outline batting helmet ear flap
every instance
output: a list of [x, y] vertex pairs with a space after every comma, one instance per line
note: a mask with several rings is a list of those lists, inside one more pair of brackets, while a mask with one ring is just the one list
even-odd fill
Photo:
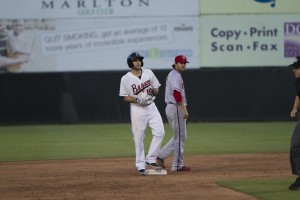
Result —
[[127, 61], [127, 63], [130, 69], [131, 68], [133, 67], [133, 63], [132, 63], [131, 59], [128, 58]]
[[141, 61], [141, 66], [145, 65], [144, 64], [143, 61], [144, 57], [139, 54], [140, 53], [135, 52], [131, 54], [127, 57], [127, 63], [130, 69], [131, 68], [133, 67], [133, 60], [136, 60], [134, 59], [139, 58]]

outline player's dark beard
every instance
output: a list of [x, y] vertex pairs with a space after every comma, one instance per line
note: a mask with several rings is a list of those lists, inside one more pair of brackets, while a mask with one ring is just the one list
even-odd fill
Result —
[[142, 69], [141, 68], [141, 64], [134, 66], [133, 69], [138, 70]]

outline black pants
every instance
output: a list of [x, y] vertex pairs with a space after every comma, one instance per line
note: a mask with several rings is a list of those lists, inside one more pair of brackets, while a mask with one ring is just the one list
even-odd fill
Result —
[[293, 134], [291, 138], [290, 153], [290, 162], [291, 166], [292, 174], [300, 176], [300, 114], [298, 114], [298, 120], [296, 126], [295, 126]]

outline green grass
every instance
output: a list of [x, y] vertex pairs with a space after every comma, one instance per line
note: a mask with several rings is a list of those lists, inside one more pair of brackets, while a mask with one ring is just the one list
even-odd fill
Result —
[[300, 194], [300, 192], [296, 191], [290, 191], [288, 190], [288, 186], [296, 180], [294, 179], [289, 178], [285, 179], [272, 179], [262, 180], [263, 179], [256, 180], [249, 180], [219, 181], [217, 183], [222, 186], [238, 191], [246, 193], [259, 199], [272, 200], [299, 200]]
[[[134, 146], [130, 124], [94, 124], [92, 125], [50, 125], [28, 126], [0, 126], [0, 162], [7, 161], [37, 160], [58, 159], [100, 158], [109, 157], [134, 157]], [[294, 122], [266, 122], [262, 123], [188, 123], [188, 135], [185, 152], [186, 155], [192, 155], [250, 153], [288, 152], [290, 139], [294, 126]], [[148, 149], [151, 139], [151, 132], [149, 128], [146, 131], [145, 148]], [[166, 135], [163, 144], [165, 144], [172, 135], [169, 125], [165, 124]]]
[[117, 157], [122, 157], [131, 156], [134, 152], [132, 137], [130, 131], [130, 126], [123, 124], [119, 124], [117, 125], [64, 125], [30, 126], [18, 126], [0, 127], [0, 161], [36, 160], [59, 159], [92, 158]]
[[258, 123], [204, 123], [188, 124], [188, 135], [186, 151], [191, 154], [225, 154], [248, 153], [265, 153], [288, 152], [291, 135], [296, 122], [260, 122]]

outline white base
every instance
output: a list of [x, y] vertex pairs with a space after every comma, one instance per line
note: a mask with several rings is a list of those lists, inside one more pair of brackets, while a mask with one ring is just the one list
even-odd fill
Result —
[[149, 169], [144, 170], [146, 171], [146, 175], [167, 175], [167, 171], [163, 169], [159, 170]]

